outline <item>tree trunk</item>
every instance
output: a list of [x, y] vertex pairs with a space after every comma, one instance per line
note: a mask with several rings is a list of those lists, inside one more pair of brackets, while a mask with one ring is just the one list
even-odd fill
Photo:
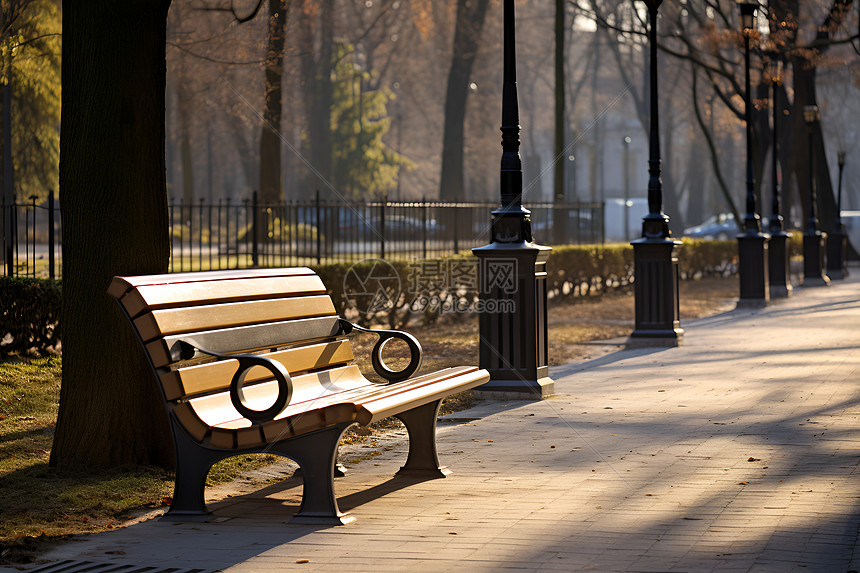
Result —
[[[809, 166], [809, 139], [803, 117], [803, 106], [816, 104], [816, 78], [817, 64], [822, 54], [829, 49], [831, 32], [839, 27], [850, 10], [853, 0], [832, 0], [830, 10], [824, 21], [817, 27], [816, 39], [813, 43], [814, 53], [792, 53], [790, 57], [793, 73], [794, 103], [794, 122], [791, 128], [793, 145], [791, 151], [791, 160], [782, 165], [790, 167], [797, 185], [805, 222], [808, 218], [810, 202], [809, 173], [813, 169], [818, 201], [816, 212], [820, 229], [828, 232], [832, 230], [836, 215], [836, 203], [830, 178], [821, 123], [817, 121], [812, 127], [813, 165]], [[799, 0], [779, 0], [774, 3], [774, 10], [778, 20], [791, 20], [799, 11]], [[789, 38], [788, 48], [794, 48], [794, 38]], [[790, 191], [789, 184], [782, 187], [787, 195]]]
[[[317, 3], [310, 3], [306, 1], [303, 7], [305, 20], [300, 27], [301, 38], [304, 55], [302, 59], [302, 71], [306, 87], [304, 91], [308, 121], [309, 160], [321, 181], [311, 181], [307, 184], [311, 187], [326, 187], [332, 183], [332, 162], [333, 150], [331, 120], [331, 111], [333, 103], [333, 85], [331, 77], [333, 62], [334, 34], [334, 0], [323, 0]], [[319, 39], [315, 37], [319, 30]]]
[[260, 178], [259, 183], [260, 201], [264, 204], [279, 204], [283, 199], [280, 135], [282, 112], [282, 87], [285, 35], [288, 18], [289, 2], [285, 0], [270, 0], [268, 31], [269, 31], [265, 76], [265, 99], [266, 105], [264, 115], [265, 122], [263, 126], [260, 141]]
[[[675, 131], [674, 108], [674, 99], [670, 97], [663, 98], [664, 105], [663, 107], [665, 120], [662, 124], [665, 130], [663, 136], [664, 146], [662, 152], [663, 169], [662, 173], [663, 187], [663, 203], [664, 211], [670, 218], [670, 228], [674, 234], [680, 234], [685, 226], [684, 219], [680, 210], [677, 188], [677, 178], [674, 171], [674, 156], [675, 152], [674, 137]], [[677, 77], [676, 83], [681, 78]]]
[[[566, 199], [565, 194], [566, 183], [565, 176], [566, 157], [564, 157], [566, 116], [565, 105], [566, 88], [565, 73], [566, 20], [565, 16], [566, 6], [566, 0], [556, 0], [555, 11], [555, 83], [554, 87], [555, 95], [555, 118], [554, 155], [555, 159], [554, 172], [554, 203], [564, 203]], [[567, 216], [553, 217], [554, 225], [554, 243], [558, 245], [565, 244], [567, 237]]]
[[688, 170], [688, 201], [686, 215], [687, 224], [697, 224], [704, 219], [705, 203], [706, 175], [707, 171], [702, 162], [708, 152], [701, 136], [697, 133], [693, 133], [691, 145], [688, 150], [687, 164], [695, 167]]
[[449, 73], [444, 113], [444, 125], [440, 187], [440, 201], [461, 201], [466, 199], [464, 187], [465, 122], [466, 108], [469, 90], [469, 81], [473, 65], [477, 56], [481, 34], [490, 0], [458, 0], [457, 15], [451, 67]]
[[186, 55], [182, 54], [179, 58], [177, 90], [177, 118], [180, 146], [180, 157], [182, 177], [182, 200], [185, 205], [190, 205], [194, 202], [195, 192], [193, 158], [191, 144], [191, 117], [195, 104], [187, 87], [185, 64]]
[[113, 276], [166, 272], [170, 253], [165, 183], [165, 132], [166, 20], [170, 0], [93, 0], [63, 3], [62, 131], [60, 170], [63, 226], [63, 381], [51, 465], [63, 468], [95, 468], [134, 464], [152, 464], [167, 467], [173, 464], [173, 452], [164, 410], [150, 370], [129, 325], [106, 292]]
[[792, 65], [794, 72], [794, 112], [795, 119], [794, 132], [797, 136], [793, 150], [794, 156], [791, 162], [799, 190], [800, 201], [803, 208], [804, 222], [808, 220], [810, 204], [809, 173], [812, 168], [816, 187], [817, 203], [815, 211], [819, 223], [818, 228], [829, 233], [832, 229], [836, 213], [836, 205], [826, 157], [825, 146], [820, 121], [812, 125], [812, 143], [813, 165], [809, 166], [809, 138], [803, 112], [804, 105], [816, 105], [815, 92], [816, 67], [814, 63], [797, 56], [792, 56]]

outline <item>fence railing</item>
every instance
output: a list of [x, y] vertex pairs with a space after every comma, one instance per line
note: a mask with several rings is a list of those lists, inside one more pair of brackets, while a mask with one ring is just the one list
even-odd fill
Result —
[[62, 227], [59, 206], [52, 189], [48, 195], [48, 200], [37, 204], [37, 196], [31, 196], [28, 202], [6, 204], [5, 199], [0, 199], [0, 261], [2, 268], [0, 274], [8, 276], [25, 276], [55, 278], [61, 276], [62, 267], [61, 256]]
[[[406, 259], [434, 257], [466, 251], [490, 243], [490, 212], [499, 206], [489, 202], [460, 203], [387, 201], [346, 203], [321, 200], [318, 193], [312, 200], [269, 204], [258, 202], [256, 194], [241, 201], [174, 201], [169, 204], [170, 230], [173, 250], [168, 270], [174, 272], [256, 267], [290, 266], [353, 261], [367, 258]], [[62, 226], [57, 202], [52, 199], [43, 204], [35, 203], [3, 205], [3, 275], [59, 277], [61, 273], [60, 247]], [[603, 242], [603, 206], [599, 203], [577, 203], [563, 204], [537, 203], [529, 205], [535, 241], [544, 244], [579, 244]]]

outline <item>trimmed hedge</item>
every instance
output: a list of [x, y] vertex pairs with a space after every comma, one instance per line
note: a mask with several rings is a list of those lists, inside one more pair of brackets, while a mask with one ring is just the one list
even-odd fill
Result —
[[[409, 261], [386, 261], [399, 279], [399, 284], [387, 284], [383, 289], [394, 311], [360, 312], [355, 309], [345, 293], [347, 289], [355, 292], [372, 272], [375, 261], [321, 265], [313, 267], [328, 288], [339, 314], [365, 324], [375, 320], [384, 322], [393, 328], [401, 327], [415, 316], [423, 316], [425, 321], [434, 321], [446, 309], [460, 304], [467, 307], [477, 299], [477, 260], [470, 253], [445, 258]], [[61, 282], [42, 279], [0, 277], [0, 359], [13, 354], [56, 352], [60, 340]], [[563, 246], [554, 248], [547, 264], [547, 287], [553, 301], [562, 301], [578, 297], [598, 295], [629, 288], [633, 283], [633, 247], [627, 244]], [[684, 239], [678, 250], [681, 278], [685, 280], [735, 274], [737, 267], [737, 242]], [[790, 252], [793, 258], [802, 254], [802, 233], [795, 233], [790, 242]], [[444, 280], [433, 280], [433, 276], [419, 276], [426, 270], [440, 274]], [[373, 282], [366, 290], [377, 291], [382, 283]]]
[[[440, 311], [460, 304], [466, 307], [478, 297], [476, 276], [464, 279], [465, 284], [454, 284], [449, 280], [415, 280], [416, 269], [436, 266], [443, 275], [454, 266], [469, 267], [477, 272], [477, 260], [470, 254], [438, 259], [407, 261], [386, 261], [400, 280], [399, 296], [391, 286], [386, 293], [394, 312], [361, 313], [355, 310], [344, 291], [348, 289], [355, 291], [357, 280], [364, 280], [370, 276], [374, 262], [342, 263], [313, 267], [328, 287], [339, 313], [365, 324], [373, 320], [386, 322], [391, 328], [401, 326], [414, 316], [422, 313], [426, 321], [438, 318]], [[632, 287], [634, 280], [633, 246], [627, 244], [555, 246], [547, 264], [547, 288], [552, 300], [561, 301], [578, 297], [599, 295]], [[708, 277], [727, 277], [737, 272], [737, 241], [710, 241], [685, 239], [678, 249], [681, 278], [687, 280]], [[797, 241], [793, 239], [791, 246], [794, 254]], [[380, 283], [374, 283], [372, 288], [378, 288]], [[428, 305], [418, 303], [430, 301]]]
[[61, 336], [60, 319], [62, 306], [61, 285], [59, 281], [31, 278], [17, 278], [0, 276], [0, 335], [0, 359], [13, 355], [57, 353]]

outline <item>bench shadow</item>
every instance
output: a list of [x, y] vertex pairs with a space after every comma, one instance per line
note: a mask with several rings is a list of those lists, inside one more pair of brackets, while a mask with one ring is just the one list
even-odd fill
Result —
[[394, 476], [382, 483], [364, 490], [349, 494], [338, 499], [338, 504], [342, 511], [349, 511], [363, 505], [392, 493], [423, 482], [439, 478], [423, 478]]
[[[350, 511], [369, 502], [374, 501], [389, 494], [423, 482], [439, 478], [406, 477], [394, 475], [384, 482], [360, 491], [337, 497], [337, 502], [341, 511]], [[245, 503], [258, 503], [270, 496], [280, 494], [292, 489], [299, 488], [299, 496], [304, 483], [300, 474], [294, 474], [288, 478], [245, 494], [206, 503], [217, 520], [219, 509]], [[269, 499], [266, 503], [270, 502], [283, 507], [283, 515], [279, 515], [278, 519], [292, 517], [298, 510], [298, 505], [281, 499]]]

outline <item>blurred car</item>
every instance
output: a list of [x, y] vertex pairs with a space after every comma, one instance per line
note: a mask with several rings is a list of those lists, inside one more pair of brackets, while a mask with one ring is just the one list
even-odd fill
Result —
[[697, 238], [709, 240], [728, 240], [738, 235], [740, 232], [733, 213], [720, 213], [710, 217], [700, 224], [683, 230], [682, 236], [692, 238]]

